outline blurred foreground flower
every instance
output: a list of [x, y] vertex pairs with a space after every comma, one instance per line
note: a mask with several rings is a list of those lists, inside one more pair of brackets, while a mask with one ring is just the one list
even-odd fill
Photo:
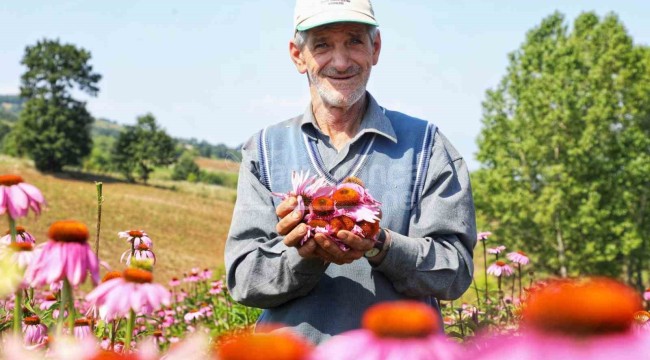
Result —
[[312, 350], [312, 346], [305, 340], [297, 335], [286, 331], [278, 331], [269, 333], [248, 333], [226, 336], [221, 338], [216, 349], [216, 356], [218, 360], [306, 360]]
[[23, 277], [23, 271], [12, 257], [13, 251], [7, 251], [0, 255], [0, 275], [0, 297], [4, 297], [14, 292], [20, 283]]
[[41, 213], [42, 207], [45, 203], [45, 199], [39, 189], [32, 185], [25, 183], [21, 176], [10, 174], [0, 175], [0, 215], [8, 213], [11, 218], [15, 219], [26, 216], [30, 207], [37, 215]]
[[66, 279], [72, 286], [76, 286], [84, 282], [89, 271], [93, 284], [97, 284], [99, 279], [99, 262], [87, 241], [89, 236], [88, 228], [83, 223], [72, 220], [54, 222], [50, 227], [48, 233], [49, 241], [45, 244], [33, 263], [27, 270], [25, 277], [27, 282], [34, 287], [51, 284]]
[[418, 360], [453, 359], [459, 358], [461, 349], [459, 345], [447, 339], [442, 332], [438, 316], [429, 305], [414, 301], [397, 301], [378, 304], [368, 309], [363, 318], [363, 329], [350, 331], [336, 336], [317, 348], [310, 359], [319, 360], [331, 359], [344, 360], [399, 360], [403, 359]]
[[499, 336], [488, 338], [484, 347], [479, 351], [468, 354], [470, 359], [495, 359], [514, 358], [524, 360], [539, 359], [639, 359], [650, 354], [650, 337], [646, 334], [640, 334], [632, 329], [635, 313], [641, 309], [641, 299], [637, 292], [623, 284], [609, 278], [588, 278], [569, 280], [555, 280], [533, 291], [524, 305], [522, 316], [523, 320], [521, 334], [515, 337]]
[[101, 318], [108, 321], [129, 315], [131, 311], [148, 315], [157, 310], [163, 305], [169, 306], [171, 299], [170, 293], [164, 286], [153, 283], [153, 276], [150, 270], [135, 267], [131, 267], [123, 271], [122, 277], [116, 277], [104, 282], [91, 291], [86, 297], [91, 306], [95, 306], [99, 310], [99, 314]]
[[512, 275], [513, 271], [511, 267], [503, 261], [498, 260], [494, 263], [487, 268], [487, 273], [498, 277], [504, 276], [508, 277]]
[[[34, 244], [36, 241], [34, 236], [27, 232], [25, 228], [21, 226], [16, 226], [16, 242], [28, 242]], [[9, 229], [6, 234], [6, 235], [0, 238], [0, 245], [4, 244], [8, 246], [11, 242], [11, 234]]]

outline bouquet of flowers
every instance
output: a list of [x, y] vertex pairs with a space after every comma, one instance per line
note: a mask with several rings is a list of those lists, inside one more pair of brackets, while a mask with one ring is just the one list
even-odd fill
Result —
[[335, 236], [341, 230], [347, 230], [362, 238], [374, 239], [379, 230], [379, 221], [381, 216], [380, 203], [371, 196], [361, 180], [355, 177], [348, 177], [341, 183], [337, 185], [329, 185], [325, 179], [314, 176], [309, 176], [309, 172], [300, 172], [292, 171], [292, 190], [287, 193], [272, 193], [284, 200], [292, 196], [297, 198], [297, 208], [304, 213], [302, 222], [308, 224], [307, 232], [301, 242], [301, 246], [317, 233], [325, 234], [338, 245], [341, 250], [348, 250], [348, 247]]

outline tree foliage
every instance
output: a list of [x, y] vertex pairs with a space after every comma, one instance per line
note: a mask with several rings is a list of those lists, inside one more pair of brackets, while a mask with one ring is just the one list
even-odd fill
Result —
[[31, 46], [27, 46], [21, 63], [28, 69], [21, 77], [21, 97], [26, 99], [18, 121], [12, 131], [10, 142], [16, 153], [26, 153], [32, 157], [37, 168], [41, 170], [58, 171], [65, 165], [79, 165], [83, 157], [89, 153], [91, 148], [90, 128], [93, 120], [85, 107], [85, 103], [74, 99], [71, 94], [74, 88], [95, 97], [99, 90], [97, 84], [101, 78], [100, 74], [94, 72], [89, 62], [91, 57], [89, 52], [70, 44], [62, 44], [57, 40], [44, 39]]
[[124, 131], [120, 134], [112, 150], [111, 157], [111, 161], [119, 172], [120, 172], [130, 181], [136, 180], [134, 174], [140, 179], [146, 183], [148, 181], [150, 173], [158, 166], [164, 166], [173, 164], [176, 160], [175, 142], [164, 130], [159, 128], [153, 115], [149, 114], [137, 118], [137, 124], [134, 126], [126, 126]]
[[647, 47], [636, 45], [614, 13], [601, 18], [593, 13], [584, 13], [575, 19], [572, 29], [565, 25], [563, 15], [555, 13], [529, 32], [523, 45], [510, 55], [507, 73], [497, 88], [487, 92], [477, 155], [483, 167], [473, 174], [477, 207], [501, 241], [536, 254], [538, 264], [545, 264], [546, 269], [562, 275], [588, 273], [612, 275], [628, 274], [628, 281], [641, 286], [649, 255], [650, 225], [648, 206], [650, 195], [650, 68], [650, 52]]

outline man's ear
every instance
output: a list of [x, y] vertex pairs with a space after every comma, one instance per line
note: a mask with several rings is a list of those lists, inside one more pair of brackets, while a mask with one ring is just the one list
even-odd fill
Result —
[[296, 45], [292, 39], [289, 43], [289, 50], [291, 59], [294, 63], [299, 73], [304, 74], [307, 72], [307, 67], [305, 61], [304, 61], [302, 52]]
[[381, 49], [381, 35], [379, 31], [378, 29], [373, 44], [373, 65], [375, 65], [378, 63], [380, 51]]

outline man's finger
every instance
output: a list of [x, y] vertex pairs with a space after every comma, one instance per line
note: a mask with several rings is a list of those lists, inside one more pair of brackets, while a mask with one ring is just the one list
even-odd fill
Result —
[[357, 250], [363, 252], [370, 250], [374, 244], [373, 240], [363, 238], [349, 231], [341, 230], [336, 234], [338, 239], [352, 249]]
[[283, 218], [292, 211], [293, 211], [297, 204], [297, 200], [295, 196], [291, 196], [281, 202], [276, 209], [276, 213], [279, 218]]
[[281, 235], [287, 235], [289, 232], [294, 230], [298, 224], [302, 221], [303, 215], [302, 211], [296, 208], [285, 216], [276, 224], [276, 228], [277, 232]]
[[289, 232], [288, 232], [283, 240], [284, 244], [290, 247], [297, 247], [300, 243], [304, 237], [306, 233], [307, 227], [305, 224], [300, 224], [294, 228]]

